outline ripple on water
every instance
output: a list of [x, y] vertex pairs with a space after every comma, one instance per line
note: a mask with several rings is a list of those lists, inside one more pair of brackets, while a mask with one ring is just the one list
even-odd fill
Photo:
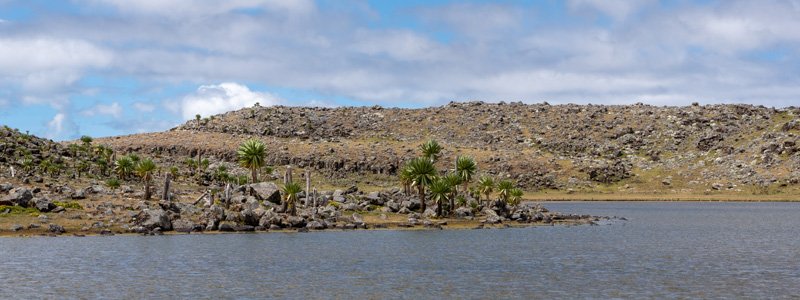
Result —
[[433, 298], [461, 299], [512, 298], [781, 298], [800, 297], [800, 241], [794, 232], [800, 223], [800, 203], [556, 203], [547, 205], [553, 211], [609, 216], [626, 216], [629, 221], [600, 226], [561, 226], [507, 229], [424, 231], [334, 231], [306, 233], [230, 234], [201, 234], [147, 237], [142, 236], [31, 238], [4, 238], [0, 244], [0, 252], [7, 256], [0, 273], [0, 293], [11, 298], [389, 298], [404, 299]]

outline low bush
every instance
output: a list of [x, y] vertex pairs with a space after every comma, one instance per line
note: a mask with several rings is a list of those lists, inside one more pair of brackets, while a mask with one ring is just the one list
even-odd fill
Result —
[[67, 208], [84, 209], [83, 208], [79, 203], [75, 202], [54, 202], [55, 205], [58, 206], [62, 207]]

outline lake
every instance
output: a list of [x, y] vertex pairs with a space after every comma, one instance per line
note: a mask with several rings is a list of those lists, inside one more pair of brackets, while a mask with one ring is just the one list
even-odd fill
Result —
[[800, 298], [800, 203], [768, 203], [582, 202], [577, 203], [545, 203], [546, 208], [558, 212], [625, 217], [630, 220], [604, 223], [598, 226], [546, 226], [531, 228], [464, 230], [402, 230], [295, 232], [248, 234], [204, 234], [148, 236], [1, 238], [0, 251], [4, 257], [0, 272], [0, 298], [30, 299], [139, 298], [269, 298], [442, 299], [617, 298], [658, 299], [671, 298], [740, 298], [753, 299]]

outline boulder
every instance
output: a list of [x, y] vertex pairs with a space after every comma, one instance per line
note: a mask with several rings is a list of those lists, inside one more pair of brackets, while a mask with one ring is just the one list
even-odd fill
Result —
[[31, 199], [33, 198], [32, 192], [28, 188], [23, 187], [12, 190], [7, 196], [0, 198], [0, 205], [15, 205], [27, 208]]
[[234, 231], [241, 232], [250, 232], [255, 231], [255, 227], [250, 225], [241, 225], [234, 227]]
[[258, 225], [267, 228], [272, 224], [279, 224], [279, 219], [277, 214], [271, 210], [267, 210], [262, 216], [259, 220]]
[[269, 230], [273, 230], [274, 231], [283, 229], [281, 227], [275, 224], [271, 224], [273, 225], [270, 225]]
[[54, 223], [50, 223], [47, 230], [52, 233], [59, 234], [64, 233], [66, 232], [64, 228], [63, 227], [59, 225]]
[[458, 218], [462, 218], [474, 216], [471, 208], [467, 207], [460, 207], [454, 211], [454, 216]]
[[234, 227], [231, 224], [227, 223], [223, 223], [219, 225], [219, 231], [224, 232], [232, 232], [234, 231]]
[[0, 193], [4, 193], [12, 189], [13, 189], [13, 185], [10, 183], [2, 183], [4, 184], [0, 184]]
[[318, 221], [315, 220], [310, 222], [306, 225], [306, 229], [307, 228], [315, 230], [321, 230], [325, 229], [325, 225], [322, 223]]
[[354, 224], [358, 225], [359, 224], [363, 224], [365, 223], [363, 218], [359, 213], [355, 212], [354, 212], [352, 217], [353, 219]]
[[423, 217], [433, 217], [437, 215], [435, 210], [432, 208], [427, 208], [423, 214]]
[[418, 219], [414, 218], [409, 218], [407, 221], [407, 223], [414, 226], [419, 225], [421, 224]]
[[185, 232], [200, 231], [203, 227], [196, 224], [188, 218], [180, 218], [182, 219], [173, 220], [172, 225], [173, 230], [180, 232]]
[[341, 210], [348, 211], [354, 211], [359, 210], [359, 206], [354, 203], [347, 203], [340, 206]]
[[130, 228], [130, 231], [134, 233], [147, 233], [148, 231], [145, 227], [140, 225], [137, 225]]
[[11, 225], [10, 230], [13, 232], [15, 232], [23, 229], [24, 227], [18, 224], [16, 224], [12, 226]]
[[260, 182], [262, 183], [249, 184], [250, 192], [252, 196], [256, 197], [256, 199], [262, 201], [267, 201], [276, 204], [281, 204], [281, 198], [280, 191], [277, 186], [273, 183], [267, 182]]
[[34, 199], [30, 201], [31, 205], [39, 210], [39, 211], [44, 212], [49, 212], [51, 211], [57, 207], [49, 198], [45, 196], [45, 197], [34, 198]]
[[172, 230], [172, 224], [170, 220], [169, 216], [167, 212], [161, 209], [144, 209], [138, 214], [134, 217], [134, 224], [142, 226], [148, 230], [151, 231], [156, 228], [161, 228], [162, 231], [167, 231]]
[[306, 225], [306, 221], [304, 218], [297, 216], [289, 216], [287, 219], [287, 223], [288, 223], [290, 227], [297, 228], [305, 227]]

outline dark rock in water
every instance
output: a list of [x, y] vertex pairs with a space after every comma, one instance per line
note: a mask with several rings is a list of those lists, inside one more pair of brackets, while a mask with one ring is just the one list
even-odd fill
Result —
[[472, 229], [483, 229], [484, 227], [484, 225], [482, 224], [481, 224], [476, 227]]
[[57, 234], [64, 233], [66, 232], [64, 228], [63, 227], [59, 225], [54, 223], [50, 223], [48, 226], [48, 230], [49, 232]]
[[354, 229], [357, 227], [353, 224], [349, 223], [344, 225], [343, 229], [350, 230]]
[[305, 227], [298, 229], [298, 232], [309, 232], [309, 229]]
[[232, 232], [234, 231], [234, 227], [231, 225], [227, 223], [223, 223], [219, 225], [219, 229], [218, 230], [222, 232]]
[[412, 225], [408, 224], [398, 224], [397, 227], [402, 228], [408, 228], [413, 227]]
[[100, 235], [113, 236], [114, 234], [110, 231], [112, 230], [106, 229], [104, 229], [99, 232]]
[[241, 232], [250, 232], [255, 231], [255, 227], [250, 225], [239, 225], [241, 226], [236, 226], [234, 229], [234, 231]]
[[73, 236], [76, 237], [85, 237], [85, 235], [81, 234], [73, 233]]
[[256, 226], [254, 229], [257, 231], [266, 231], [267, 229], [266, 227], [262, 226]]
[[152, 230], [151, 235], [163, 235], [163, 233], [161, 229], [162, 228], [156, 228]]
[[18, 224], [16, 224], [12, 226], [11, 225], [10, 230], [13, 232], [15, 232], [23, 229], [24, 227]]
[[386, 229], [387, 227], [386, 225], [382, 224], [376, 224], [371, 226], [375, 229]]
[[281, 204], [281, 199], [280, 192], [277, 186], [274, 183], [264, 182], [248, 185], [251, 189], [251, 195], [262, 201], [268, 201], [275, 204]]
[[275, 224], [271, 224], [273, 225], [270, 225], [269, 230], [275, 231], [277, 230], [281, 230], [283, 229], [279, 226]]

